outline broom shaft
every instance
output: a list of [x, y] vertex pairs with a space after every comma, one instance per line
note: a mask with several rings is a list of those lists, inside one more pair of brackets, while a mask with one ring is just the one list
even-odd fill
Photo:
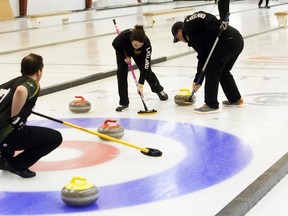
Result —
[[90, 130], [74, 124], [67, 122], [59, 120], [43, 114], [33, 111], [31, 112], [34, 114], [45, 118], [70, 127], [83, 131], [102, 138], [105, 139], [119, 143], [133, 148], [137, 149], [146, 153], [150, 152], [149, 151], [149, 149], [134, 145], [125, 141], [118, 139], [115, 138], [98, 132]]

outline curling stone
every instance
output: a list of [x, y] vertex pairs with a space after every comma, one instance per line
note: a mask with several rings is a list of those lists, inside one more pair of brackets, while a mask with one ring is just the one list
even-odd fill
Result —
[[[119, 139], [123, 137], [124, 133], [124, 128], [116, 122], [116, 120], [107, 119], [97, 130], [97, 132], [114, 138]], [[102, 139], [104, 138], [99, 137]]]
[[82, 96], [75, 96], [75, 98], [79, 98], [81, 100], [74, 100], [69, 103], [69, 108], [71, 112], [78, 113], [84, 113], [90, 111], [91, 107], [91, 103], [83, 98]]
[[193, 101], [189, 101], [189, 96], [190, 98], [191, 94], [190, 90], [186, 88], [183, 88], [178, 91], [178, 92], [174, 97], [174, 102], [178, 105], [191, 105], [195, 103], [196, 99], [195, 95], [193, 95], [192, 100]]
[[80, 177], [73, 177], [69, 183], [61, 190], [61, 197], [63, 202], [68, 205], [75, 206], [85, 206], [93, 203], [96, 202], [99, 197], [99, 192], [97, 187], [91, 183], [88, 182], [86, 178]]

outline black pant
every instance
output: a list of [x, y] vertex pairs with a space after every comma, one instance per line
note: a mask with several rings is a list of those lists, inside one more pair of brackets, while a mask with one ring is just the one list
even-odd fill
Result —
[[218, 3], [218, 9], [220, 17], [221, 20], [225, 20], [226, 17], [229, 12], [230, 0], [219, 0]]
[[[118, 68], [117, 71], [118, 92], [120, 98], [119, 103], [121, 105], [129, 105], [128, 88], [128, 80], [127, 82], [128, 74], [128, 66], [123, 57], [116, 52], [116, 59]], [[150, 87], [152, 92], [157, 93], [161, 92], [164, 89], [160, 84], [159, 80], [151, 69], [151, 66], [149, 66], [148, 72], [145, 78], [145, 79], [148, 83]], [[141, 68], [141, 64], [139, 64], [140, 59], [135, 58], [134, 60], [139, 69]]]
[[233, 66], [243, 49], [244, 43], [242, 36], [239, 34], [235, 34], [234, 36], [224, 40], [220, 39], [214, 50], [213, 54], [211, 56], [208, 64], [206, 68], [205, 85], [205, 103], [210, 107], [215, 108], [219, 108], [219, 103], [217, 99], [218, 95], [218, 88], [220, 83], [224, 93], [229, 101], [233, 103], [237, 101], [242, 97], [238, 89], [232, 74], [230, 72]]
[[[261, 6], [263, 2], [263, 0], [259, 0], [259, 1], [258, 5]], [[269, 2], [269, 0], [266, 0], [266, 2], [265, 6], [268, 6]]]
[[[14, 131], [5, 139], [1, 145], [1, 153], [15, 169], [20, 171], [26, 169], [30, 167], [34, 164], [42, 157], [46, 155], [58, 147], [62, 142], [62, 136], [60, 132], [50, 128], [35, 126], [27, 126], [20, 131]], [[24, 150], [16, 156], [14, 156], [15, 151], [19, 150]]]

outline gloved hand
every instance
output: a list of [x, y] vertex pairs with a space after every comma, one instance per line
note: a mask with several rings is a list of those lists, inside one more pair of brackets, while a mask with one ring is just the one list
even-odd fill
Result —
[[226, 30], [228, 25], [228, 21], [222, 21], [220, 27], [221, 30]]
[[19, 131], [23, 129], [26, 125], [24, 120], [19, 116], [16, 116], [10, 119], [10, 123], [11, 123], [14, 129], [14, 130], [18, 130]]
[[199, 91], [198, 90], [201, 86], [202, 85], [195, 83], [197, 82], [193, 82], [192, 86], [192, 90], [195, 92]]
[[137, 90], [140, 96], [143, 97], [144, 97], [143, 90], [143, 85], [138, 83], [137, 86]]

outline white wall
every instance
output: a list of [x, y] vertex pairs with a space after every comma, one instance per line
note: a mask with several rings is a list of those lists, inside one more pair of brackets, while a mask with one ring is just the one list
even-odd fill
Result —
[[[27, 11], [27, 15], [42, 13], [46, 13], [59, 11], [72, 10], [81, 10], [85, 9], [85, 0], [28, 0]], [[20, 15], [19, 10], [19, 0], [10, 0], [10, 3], [15, 17], [19, 16]]]
[[171, 2], [174, 0], [149, 0], [150, 3], [160, 3], [167, 2]]
[[[27, 11], [27, 15], [37, 14], [42, 13], [46, 13], [59, 11], [72, 10], [81, 10], [85, 9], [85, 0], [28, 0]], [[137, 0], [94, 0], [92, 1], [98, 4], [93, 4], [100, 8], [111, 7], [115, 6], [116, 7], [118, 6], [133, 5], [137, 4]], [[19, 0], [10, 0], [10, 3], [15, 17], [19, 16]], [[173, 0], [142, 0], [142, 3], [147, 3], [168, 2]]]

